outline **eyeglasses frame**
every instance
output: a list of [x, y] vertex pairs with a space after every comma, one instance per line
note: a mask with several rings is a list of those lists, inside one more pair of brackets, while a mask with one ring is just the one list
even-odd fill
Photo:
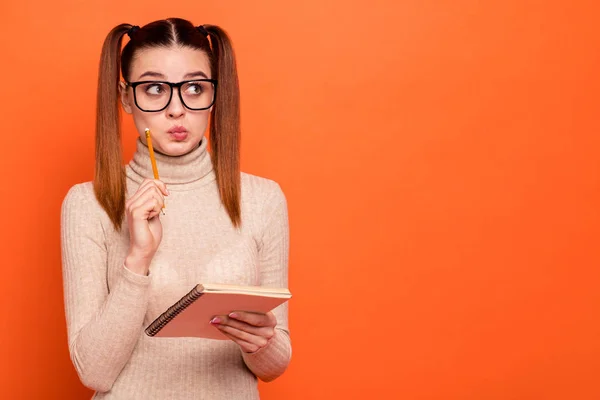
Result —
[[[187, 80], [176, 83], [165, 81], [152, 80], [131, 82], [125, 81], [126, 87], [130, 87], [133, 89], [134, 101], [137, 108], [144, 112], [159, 112], [165, 110], [170, 105], [173, 96], [174, 88], [178, 89], [177, 91], [182, 104], [188, 109], [194, 111], [199, 111], [208, 109], [213, 106], [216, 100], [217, 92], [217, 87], [218, 81], [215, 79], [190, 79], [192, 80]], [[171, 90], [169, 99], [166, 105], [162, 108], [158, 110], [146, 110], [140, 107], [137, 101], [136, 87], [142, 84], [146, 84], [149, 83], [156, 83], [165, 84], [169, 86]], [[212, 82], [214, 89], [213, 100], [209, 106], [201, 108], [192, 108], [187, 105], [183, 99], [180, 88], [184, 84], [191, 82], [197, 82], [199, 81]]]

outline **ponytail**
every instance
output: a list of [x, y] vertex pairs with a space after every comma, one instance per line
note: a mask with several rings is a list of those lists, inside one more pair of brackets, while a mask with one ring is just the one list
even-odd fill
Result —
[[213, 56], [213, 78], [218, 79], [216, 98], [212, 117], [210, 121], [210, 138], [213, 157], [213, 165], [222, 202], [234, 226], [238, 228], [241, 224], [241, 213], [240, 200], [241, 196], [240, 177], [240, 98], [235, 56], [230, 40], [226, 32], [218, 26], [210, 25], [202, 26], [208, 33], [210, 38]]
[[97, 95], [96, 130], [96, 163], [94, 185], [94, 189], [97, 200], [107, 213], [116, 230], [120, 230], [124, 214], [125, 204], [125, 176], [122, 164], [121, 136], [119, 120], [118, 87], [120, 76], [120, 63], [122, 36], [131, 29], [132, 25], [126, 24], [120, 24], [111, 30], [105, 40], [102, 48], [99, 72]]

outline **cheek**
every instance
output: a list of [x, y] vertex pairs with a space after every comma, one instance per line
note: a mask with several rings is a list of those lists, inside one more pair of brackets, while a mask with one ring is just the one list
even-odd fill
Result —
[[148, 113], [140, 111], [137, 107], [134, 107], [132, 111], [132, 116], [138, 132], [144, 132], [145, 128], [151, 128], [156, 125], [157, 120], [158, 121], [157, 117], [159, 113]]
[[144, 143], [146, 143], [145, 135], [144, 133], [146, 128], [148, 128], [156, 130], [156, 126], [162, 126], [156, 123], [158, 122], [156, 113], [147, 113], [140, 111], [137, 107], [132, 111], [132, 115], [135, 127], [138, 134]]
[[189, 127], [194, 130], [194, 133], [204, 134], [208, 126], [210, 118], [210, 110], [198, 112], [189, 115], [189, 123], [190, 121]]

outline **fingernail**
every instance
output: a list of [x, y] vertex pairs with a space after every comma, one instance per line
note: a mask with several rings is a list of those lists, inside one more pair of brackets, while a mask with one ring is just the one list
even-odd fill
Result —
[[219, 324], [221, 322], [220, 318], [216, 317], [215, 317], [209, 322], [212, 324]]
[[233, 312], [229, 314], [229, 317], [233, 318], [237, 318], [236, 319], [240, 316], [237, 313]]

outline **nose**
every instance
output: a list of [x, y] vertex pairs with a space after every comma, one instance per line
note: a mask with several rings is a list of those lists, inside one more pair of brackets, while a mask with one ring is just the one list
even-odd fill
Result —
[[182, 103], [179, 94], [179, 88], [173, 88], [172, 98], [170, 103], [166, 110], [168, 117], [172, 119], [176, 119], [184, 115], [186, 110], [184, 105]]

